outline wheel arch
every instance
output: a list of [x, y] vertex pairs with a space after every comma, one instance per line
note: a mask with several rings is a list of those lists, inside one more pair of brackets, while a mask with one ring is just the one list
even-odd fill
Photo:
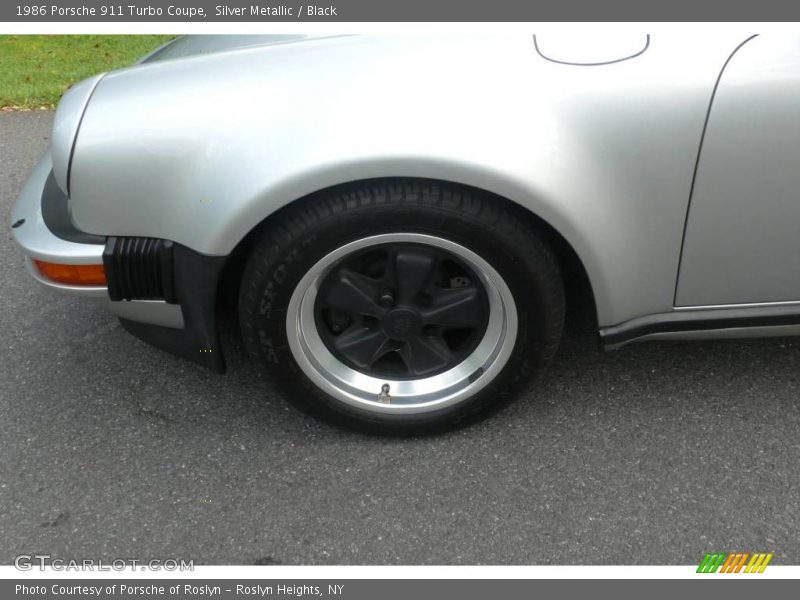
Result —
[[318, 197], [345, 189], [353, 189], [370, 183], [381, 182], [398, 185], [408, 181], [414, 181], [470, 189], [489, 196], [507, 206], [522, 219], [531, 230], [543, 236], [555, 254], [564, 278], [565, 290], [568, 303], [588, 303], [596, 326], [598, 317], [595, 288], [585, 263], [573, 244], [561, 231], [525, 204], [481, 186], [471, 185], [462, 181], [437, 177], [403, 176], [378, 176], [357, 178], [326, 186], [287, 202], [252, 226], [241, 238], [230, 253], [221, 277], [218, 294], [218, 302], [228, 308], [235, 307], [242, 274], [250, 250], [262, 231], [281, 218], [287, 211], [292, 210], [302, 203], [312, 201]]

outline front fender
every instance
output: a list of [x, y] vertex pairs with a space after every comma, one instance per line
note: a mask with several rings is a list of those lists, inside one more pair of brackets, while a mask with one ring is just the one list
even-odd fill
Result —
[[633, 59], [598, 67], [563, 66], [540, 57], [530, 36], [479, 36], [454, 36], [329, 38], [145, 64], [107, 75], [96, 88], [78, 137], [71, 176], [72, 218], [80, 230], [104, 235], [143, 236], [170, 239], [206, 255], [227, 255], [258, 223], [294, 200], [333, 185], [376, 177], [424, 177], [471, 185], [510, 199], [547, 222], [567, 240], [583, 263], [594, 291], [600, 326], [671, 309], [692, 170], [713, 82], [734, 40], [682, 39], [668, 43], [656, 38], [646, 53]]

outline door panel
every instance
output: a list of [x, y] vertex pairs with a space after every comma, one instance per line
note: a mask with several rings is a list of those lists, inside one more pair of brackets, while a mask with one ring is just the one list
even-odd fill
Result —
[[677, 306], [750, 303], [800, 300], [800, 38], [759, 36], [744, 44], [732, 58], [723, 72], [714, 99], [702, 147], [688, 218], [676, 296]]

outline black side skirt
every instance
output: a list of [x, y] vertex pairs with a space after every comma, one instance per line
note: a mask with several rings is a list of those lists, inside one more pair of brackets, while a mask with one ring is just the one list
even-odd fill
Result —
[[606, 348], [614, 348], [648, 335], [660, 333], [674, 333], [720, 329], [796, 325], [800, 324], [800, 304], [784, 305], [678, 310], [672, 312], [644, 316], [630, 320], [618, 325], [602, 328], [600, 332], [600, 342]]

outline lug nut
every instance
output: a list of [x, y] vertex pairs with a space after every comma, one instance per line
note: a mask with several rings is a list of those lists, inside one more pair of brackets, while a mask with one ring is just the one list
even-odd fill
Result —
[[379, 298], [380, 303], [384, 306], [388, 307], [393, 306], [395, 302], [395, 298], [393, 293], [389, 290], [384, 290], [381, 294]]

